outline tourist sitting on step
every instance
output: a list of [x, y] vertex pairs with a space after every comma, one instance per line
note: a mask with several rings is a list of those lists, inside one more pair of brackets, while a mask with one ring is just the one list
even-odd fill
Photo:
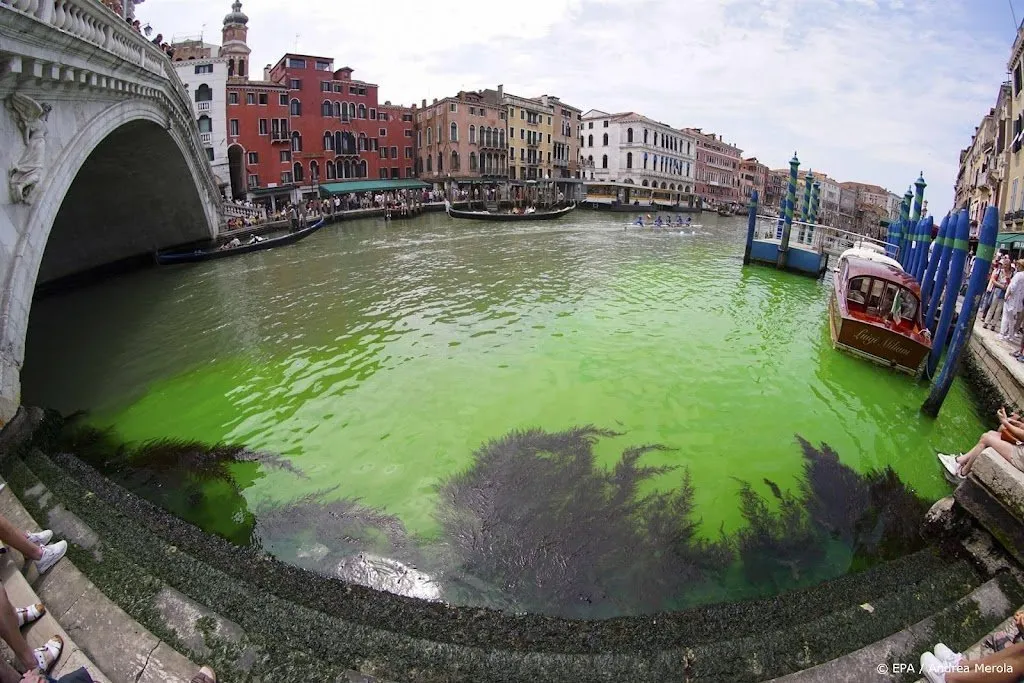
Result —
[[[15, 609], [12, 605], [5, 590], [0, 590], [0, 636], [12, 650], [24, 669], [29, 672], [38, 671], [44, 674], [48, 672], [59, 658], [63, 647], [63, 639], [58, 635], [54, 635], [41, 647], [32, 650], [21, 632], [22, 627], [39, 619], [46, 611], [44, 606], [38, 603], [27, 607]], [[0, 683], [12, 683], [19, 680], [20, 676], [6, 661], [0, 658]]]
[[1017, 469], [1024, 471], [1024, 423], [1016, 412], [1008, 416], [1001, 406], [996, 413], [1001, 425], [1000, 431], [989, 431], [983, 434], [976, 445], [966, 453], [954, 455], [937, 453], [938, 460], [952, 477], [962, 481], [968, 475], [975, 460], [985, 448], [991, 448]]
[[963, 654], [954, 652], [942, 643], [938, 643], [932, 652], [923, 653], [920, 660], [921, 672], [929, 683], [1020, 683], [1024, 669], [1024, 643], [1016, 643], [998, 652], [975, 660], [967, 660]]

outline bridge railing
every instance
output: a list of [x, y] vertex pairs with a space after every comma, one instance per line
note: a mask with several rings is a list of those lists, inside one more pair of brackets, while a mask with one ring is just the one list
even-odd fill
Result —
[[[790, 236], [790, 246], [837, 255], [859, 243], [876, 245], [885, 249], [888, 255], [893, 256], [894, 248], [886, 244], [883, 240], [829, 226], [798, 221], [793, 221]], [[759, 216], [756, 218], [754, 239], [759, 240], [782, 240], [783, 224], [779, 217]]]
[[161, 92], [171, 101], [170, 106], [183, 130], [182, 136], [195, 159], [212, 202], [219, 205], [220, 195], [217, 182], [200, 141], [190, 102], [180, 86], [180, 81], [169, 59], [162, 49], [137, 31], [114, 12], [97, 0], [0, 0], [0, 7], [7, 7], [33, 17], [37, 20], [94, 45], [151, 74], [157, 80], [151, 86], [155, 90], [148, 93], [149, 97]]

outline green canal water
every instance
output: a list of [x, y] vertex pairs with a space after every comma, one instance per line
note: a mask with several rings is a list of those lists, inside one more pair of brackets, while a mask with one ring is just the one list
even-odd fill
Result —
[[[624, 231], [626, 218], [580, 212], [558, 222], [509, 225], [452, 220], [440, 214], [389, 224], [372, 220], [335, 225], [292, 247], [209, 263], [144, 271], [34, 304], [23, 381], [25, 402], [87, 413], [89, 421], [130, 444], [160, 438], [243, 444], [254, 452], [282, 456], [293, 468], [247, 463], [231, 465], [234, 483], [204, 482], [197, 494], [168, 504], [177, 514], [239, 542], [257, 542], [289, 562], [384, 587], [407, 567], [419, 587], [391, 589], [458, 602], [587, 616], [630, 613], [772, 593], [853, 571], [894, 553], [869, 552], [830, 523], [807, 523], [806, 453], [827, 444], [844, 467], [860, 475], [889, 467], [924, 504], [948, 493], [933, 453], [967, 447], [982, 427], [965, 385], [955, 384], [938, 421], [917, 413], [927, 387], [832, 350], [825, 316], [830, 283], [740, 264], [745, 221], [703, 214], [695, 235]], [[843, 501], [846, 486], [838, 475], [825, 495]], [[586, 436], [566, 432], [590, 425], [609, 433]], [[633, 460], [631, 447], [657, 445]]]

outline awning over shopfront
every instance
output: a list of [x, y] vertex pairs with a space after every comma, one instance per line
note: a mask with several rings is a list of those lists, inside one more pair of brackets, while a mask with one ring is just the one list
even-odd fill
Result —
[[294, 184], [286, 184], [271, 187], [253, 188], [249, 188], [247, 191], [255, 197], [275, 195], [288, 194], [297, 186]]
[[420, 190], [425, 189], [429, 186], [420, 180], [412, 179], [401, 179], [385, 180], [367, 180], [320, 184], [319, 189], [322, 195], [332, 195], [357, 192], [368, 192], [404, 190]]
[[1005, 232], [997, 234], [996, 245], [997, 248], [1020, 248], [1024, 247], [1024, 233], [1014, 232]]

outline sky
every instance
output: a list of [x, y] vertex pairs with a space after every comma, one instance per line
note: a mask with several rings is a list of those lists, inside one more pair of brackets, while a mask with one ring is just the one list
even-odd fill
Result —
[[[527, 96], [551, 94], [583, 110], [635, 111], [676, 127], [696, 127], [715, 132], [774, 169], [785, 166], [795, 150], [803, 165], [838, 179], [880, 184], [900, 194], [923, 172], [929, 187], [925, 195], [943, 207], [952, 203], [960, 150], [968, 145], [979, 119], [994, 105], [1018, 24], [1024, 17], [1024, 0], [521, 0], [505, 2], [474, 0], [389, 0], [380, 3], [333, 0], [243, 0], [243, 11], [248, 15], [252, 73], [289, 51], [335, 58], [335, 67], [351, 66], [356, 78], [379, 84], [379, 100], [407, 104], [503, 84], [507, 92]], [[229, 0], [145, 0], [136, 15], [166, 37], [199, 36], [218, 44], [223, 18], [230, 10]]]

